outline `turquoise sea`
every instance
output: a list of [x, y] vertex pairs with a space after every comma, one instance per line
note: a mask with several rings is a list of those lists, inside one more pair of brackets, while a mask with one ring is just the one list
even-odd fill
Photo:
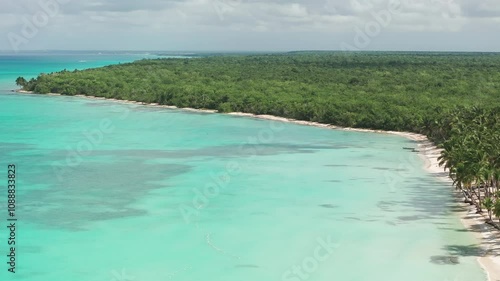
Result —
[[[94, 67], [152, 56], [143, 54], [49, 53], [0, 55], [0, 175], [4, 188], [0, 200], [0, 253], [0, 280], [39, 281], [272, 281], [366, 281], [373, 280], [396, 281], [486, 281], [486, 276], [476, 261], [477, 241], [461, 224], [454, 210], [452, 188], [436, 180], [423, 170], [423, 160], [402, 147], [417, 147], [414, 142], [401, 137], [381, 134], [340, 131], [225, 115], [196, 113], [82, 98], [17, 94], [10, 92], [17, 76], [33, 77], [38, 73]], [[8, 273], [7, 192], [7, 167], [15, 163], [17, 181], [16, 274]]]

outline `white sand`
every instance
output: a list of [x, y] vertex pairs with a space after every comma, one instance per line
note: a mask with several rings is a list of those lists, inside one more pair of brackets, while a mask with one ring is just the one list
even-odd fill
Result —
[[[462, 202], [462, 195], [457, 191], [457, 204], [461, 209], [459, 215], [464, 226], [470, 231], [474, 233], [480, 244], [484, 254], [477, 259], [479, 263], [487, 273], [489, 281], [500, 281], [500, 232], [489, 225], [485, 224], [486, 216], [481, 214], [476, 214], [475, 207]], [[438, 160], [441, 150], [439, 149], [423, 135], [413, 133], [351, 128], [346, 128], [314, 122], [304, 121], [269, 115], [257, 115], [249, 113], [234, 112], [228, 114], [230, 115], [293, 123], [295, 124], [350, 131], [380, 133], [397, 135], [408, 138], [417, 142], [418, 146], [419, 154], [425, 161], [425, 169], [435, 177], [449, 184], [451, 189], [452, 182], [447, 173], [438, 164]], [[186, 108], [179, 108], [175, 106], [159, 105], [155, 103], [151, 104], [125, 100], [108, 99], [91, 96], [87, 96], [77, 95], [80, 97], [103, 100], [103, 99], [113, 101], [130, 104], [138, 104], [151, 106], [155, 106], [168, 109], [176, 109], [194, 112], [215, 113], [218, 111], [213, 110]], [[32, 92], [20, 90], [16, 92], [32, 94]]]
[[[457, 204], [460, 208], [459, 215], [464, 226], [475, 235], [478, 240], [483, 251], [483, 256], [477, 258], [480, 264], [486, 272], [490, 281], [495, 281], [500, 280], [500, 232], [491, 226], [485, 223], [488, 214], [476, 214], [476, 207], [463, 202], [463, 195], [457, 190]], [[435, 147], [425, 136], [412, 134], [406, 136], [417, 141], [419, 148], [419, 153], [423, 156], [426, 161], [425, 169], [439, 179], [452, 185], [452, 181], [442, 167], [439, 167], [438, 160], [441, 150]]]
[[[456, 196], [457, 200], [457, 204], [460, 208], [459, 216], [464, 226], [475, 235], [478, 240], [483, 251], [483, 256], [478, 258], [478, 262], [487, 273], [489, 281], [500, 281], [500, 232], [489, 225], [485, 224], [486, 215], [476, 214], [476, 208], [461, 201], [463, 199], [461, 194], [458, 190]], [[313, 122], [302, 121], [280, 117], [265, 115], [256, 115], [237, 112], [229, 114], [231, 115], [256, 118], [295, 123], [296, 124], [351, 131], [391, 134], [397, 135], [408, 138], [417, 142], [419, 154], [425, 161], [425, 169], [435, 177], [449, 184], [452, 189], [452, 181], [442, 167], [439, 167], [438, 160], [441, 150], [437, 147], [423, 135], [413, 133], [350, 128], [345, 128]]]

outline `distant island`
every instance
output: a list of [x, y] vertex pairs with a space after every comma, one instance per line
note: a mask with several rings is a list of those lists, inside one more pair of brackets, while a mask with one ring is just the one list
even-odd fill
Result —
[[478, 212], [487, 211], [489, 223], [493, 225], [493, 217], [500, 217], [500, 54], [482, 53], [401, 53], [294, 52], [283, 54], [259, 55], [222, 55], [183, 59], [155, 59], [80, 71], [64, 71], [42, 75], [28, 81], [20, 76], [16, 82], [23, 90], [41, 94], [58, 93], [65, 95], [85, 95], [191, 108], [216, 110], [220, 112], [240, 112], [270, 115], [348, 127], [393, 131], [407, 131], [422, 134], [443, 148], [440, 160], [442, 165], [448, 169], [455, 186], [461, 190], [469, 203], [475, 205]]

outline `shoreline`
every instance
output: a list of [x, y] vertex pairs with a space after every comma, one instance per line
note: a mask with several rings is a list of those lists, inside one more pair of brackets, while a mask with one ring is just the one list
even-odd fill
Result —
[[[497, 229], [485, 223], [488, 217], [486, 213], [481, 214], [477, 214], [475, 206], [463, 202], [464, 198], [460, 192], [456, 190], [454, 191], [455, 203], [460, 210], [456, 212], [461, 222], [469, 232], [471, 232], [478, 241], [481, 249], [481, 256], [477, 257], [478, 262], [485, 272], [489, 281], [495, 281], [500, 280], [500, 233]], [[419, 155], [423, 158], [426, 163], [424, 167], [427, 172], [437, 179], [452, 186], [452, 180], [439, 164], [438, 158], [442, 149], [437, 148], [432, 142], [428, 140], [426, 136], [420, 135], [416, 138], [404, 133], [401, 135], [417, 141], [418, 151]]]
[[[461, 201], [463, 197], [458, 191], [454, 191], [456, 203], [460, 210], [457, 215], [465, 228], [475, 236], [482, 250], [482, 256], [477, 257], [478, 262], [485, 272], [489, 281], [495, 281], [500, 280], [500, 232], [484, 222], [487, 218], [486, 214], [476, 214], [475, 207]], [[452, 182], [448, 175], [439, 164], [438, 158], [440, 155], [441, 150], [424, 135], [408, 132], [389, 131], [343, 127], [309, 121], [305, 121], [269, 115], [258, 115], [250, 113], [236, 112], [222, 113], [227, 115], [283, 122], [306, 126], [312, 126], [322, 128], [347, 131], [386, 134], [401, 136], [416, 142], [418, 155], [425, 161], [424, 169], [435, 178], [451, 186]], [[193, 112], [206, 113], [218, 113], [217, 110], [186, 108], [180, 108], [175, 106], [161, 105], [154, 103], [147, 103], [127, 100], [111, 99], [100, 97], [81, 95], [74, 95], [76, 97], [117, 102], [127, 104], [132, 104], [157, 107], [169, 109], [175, 109]], [[39, 95], [29, 91], [16, 90], [12, 91], [18, 93]], [[55, 93], [50, 93], [45, 95], [72, 97]]]

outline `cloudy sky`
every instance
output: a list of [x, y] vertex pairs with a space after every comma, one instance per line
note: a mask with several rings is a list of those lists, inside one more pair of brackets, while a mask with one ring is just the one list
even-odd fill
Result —
[[43, 50], [47, 49], [68, 50], [145, 50], [216, 51], [240, 50], [278, 51], [301, 50], [429, 50], [452, 51], [500, 51], [500, 0], [250, 0], [1, 0], [0, 21], [0, 50]]

